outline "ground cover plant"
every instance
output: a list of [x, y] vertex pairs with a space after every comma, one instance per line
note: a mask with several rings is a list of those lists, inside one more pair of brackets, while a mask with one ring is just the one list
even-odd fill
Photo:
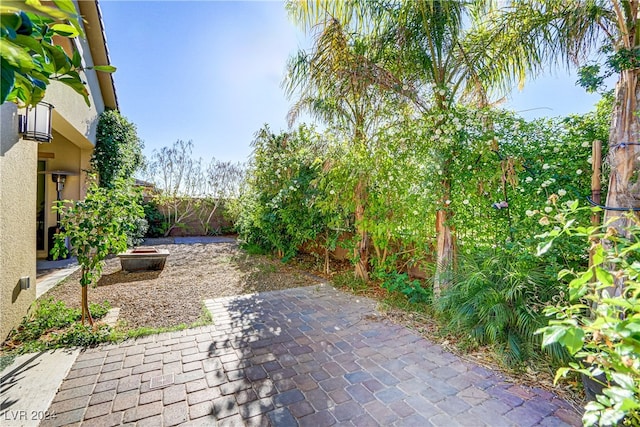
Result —
[[[80, 309], [67, 307], [63, 301], [56, 301], [52, 298], [44, 298], [35, 302], [26, 316], [21, 323], [9, 336], [3, 346], [3, 351], [10, 351], [15, 349], [20, 353], [27, 353], [72, 346], [88, 346], [106, 341], [110, 333], [109, 328], [104, 325], [96, 328], [78, 323], [81, 319], [82, 313]], [[90, 303], [89, 309], [95, 319], [103, 318], [111, 307], [107, 301], [101, 304]]]

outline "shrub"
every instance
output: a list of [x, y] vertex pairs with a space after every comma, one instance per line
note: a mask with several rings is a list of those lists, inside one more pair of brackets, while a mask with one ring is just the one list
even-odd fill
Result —
[[[443, 293], [437, 306], [447, 322], [447, 328], [466, 335], [478, 344], [493, 344], [505, 363], [510, 366], [515, 366], [533, 356], [541, 341], [534, 333], [539, 328], [547, 324], [547, 320], [542, 313], [543, 307], [551, 301], [564, 298], [563, 287], [545, 274], [542, 263], [536, 264], [522, 259], [510, 251], [498, 250], [462, 257], [453, 282]], [[567, 354], [558, 346], [552, 346], [547, 349], [549, 354], [556, 360], [562, 360]]]
[[410, 303], [430, 303], [432, 300], [432, 287], [424, 288], [422, 284], [419, 280], [410, 280], [408, 275], [405, 273], [392, 272], [385, 276], [382, 285], [382, 287], [392, 292], [398, 292], [404, 295]]
[[96, 134], [96, 144], [91, 161], [92, 166], [99, 173], [99, 186], [110, 188], [114, 186], [117, 179], [127, 179], [132, 177], [134, 173], [141, 165], [143, 161], [142, 150], [143, 144], [137, 134], [136, 127], [117, 111], [113, 110], [106, 110], [99, 116]]
[[312, 130], [302, 126], [294, 132], [275, 135], [266, 127], [259, 131], [253, 144], [254, 148], [253, 159], [247, 174], [247, 188], [240, 200], [241, 207], [236, 225], [240, 238], [244, 244], [258, 245], [269, 251], [273, 251], [286, 260], [296, 255], [299, 248], [306, 242], [313, 240], [326, 229], [328, 218], [324, 211], [318, 208], [318, 200], [323, 196], [318, 184], [322, 169], [322, 145], [317, 134]]
[[154, 201], [149, 201], [142, 204], [144, 210], [145, 220], [147, 221], [148, 227], [145, 236], [148, 237], [163, 237], [167, 230], [167, 224], [166, 220], [164, 216]]
[[[539, 330], [543, 337], [543, 346], [562, 344], [576, 359], [557, 371], [556, 381], [571, 371], [578, 372], [600, 384], [603, 388], [594, 401], [587, 403], [583, 419], [584, 425], [640, 425], [640, 219], [629, 214], [628, 236], [621, 235], [608, 226], [587, 228], [572, 226], [569, 221], [560, 233], [579, 233], [592, 244], [593, 265], [577, 273], [569, 270], [562, 270], [557, 278], [575, 277], [568, 284], [570, 299], [549, 307], [544, 311], [550, 318], [549, 325]], [[551, 243], [557, 236], [549, 234], [552, 238]], [[573, 214], [578, 210], [573, 205]]]

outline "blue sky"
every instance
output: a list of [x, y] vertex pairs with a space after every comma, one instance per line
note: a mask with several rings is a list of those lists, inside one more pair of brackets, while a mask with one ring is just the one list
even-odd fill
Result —
[[[310, 42], [288, 20], [282, 1], [134, 1], [100, 0], [112, 64], [118, 68], [114, 76], [121, 113], [137, 126], [139, 135], [145, 142], [145, 154], [150, 155], [153, 150], [172, 145], [177, 139], [193, 140], [195, 156], [208, 160], [212, 157], [226, 161], [244, 161], [249, 156], [254, 133], [267, 122], [273, 131], [286, 130], [286, 114], [290, 105], [280, 86], [288, 56], [300, 47], [307, 48]], [[522, 92], [515, 91], [505, 107], [520, 111], [527, 118], [588, 112], [599, 98], [575, 86], [576, 77], [558, 71], [529, 83]]]

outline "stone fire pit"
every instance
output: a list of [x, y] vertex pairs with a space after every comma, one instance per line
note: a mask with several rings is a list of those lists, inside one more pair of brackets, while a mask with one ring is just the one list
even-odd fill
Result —
[[122, 270], [128, 272], [151, 271], [156, 271], [163, 270], [169, 252], [165, 250], [159, 250], [153, 247], [141, 247], [128, 250], [127, 252], [116, 255], [120, 258]]

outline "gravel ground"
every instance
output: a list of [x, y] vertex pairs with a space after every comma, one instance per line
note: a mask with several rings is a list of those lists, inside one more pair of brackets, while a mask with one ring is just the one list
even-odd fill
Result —
[[[266, 256], [248, 255], [234, 243], [211, 243], [207, 244], [155, 245], [159, 249], [166, 249], [171, 253], [162, 272], [149, 272], [127, 273], [121, 270], [119, 259], [115, 257], [107, 260], [97, 286], [88, 290], [89, 302], [99, 303], [107, 301], [114, 307], [120, 307], [119, 320], [126, 322], [125, 328], [130, 329], [141, 327], [167, 327], [195, 322], [202, 316], [202, 300], [207, 299], [318, 284], [313, 277]], [[70, 307], [80, 307], [80, 270], [49, 291], [45, 296], [64, 301]]]

